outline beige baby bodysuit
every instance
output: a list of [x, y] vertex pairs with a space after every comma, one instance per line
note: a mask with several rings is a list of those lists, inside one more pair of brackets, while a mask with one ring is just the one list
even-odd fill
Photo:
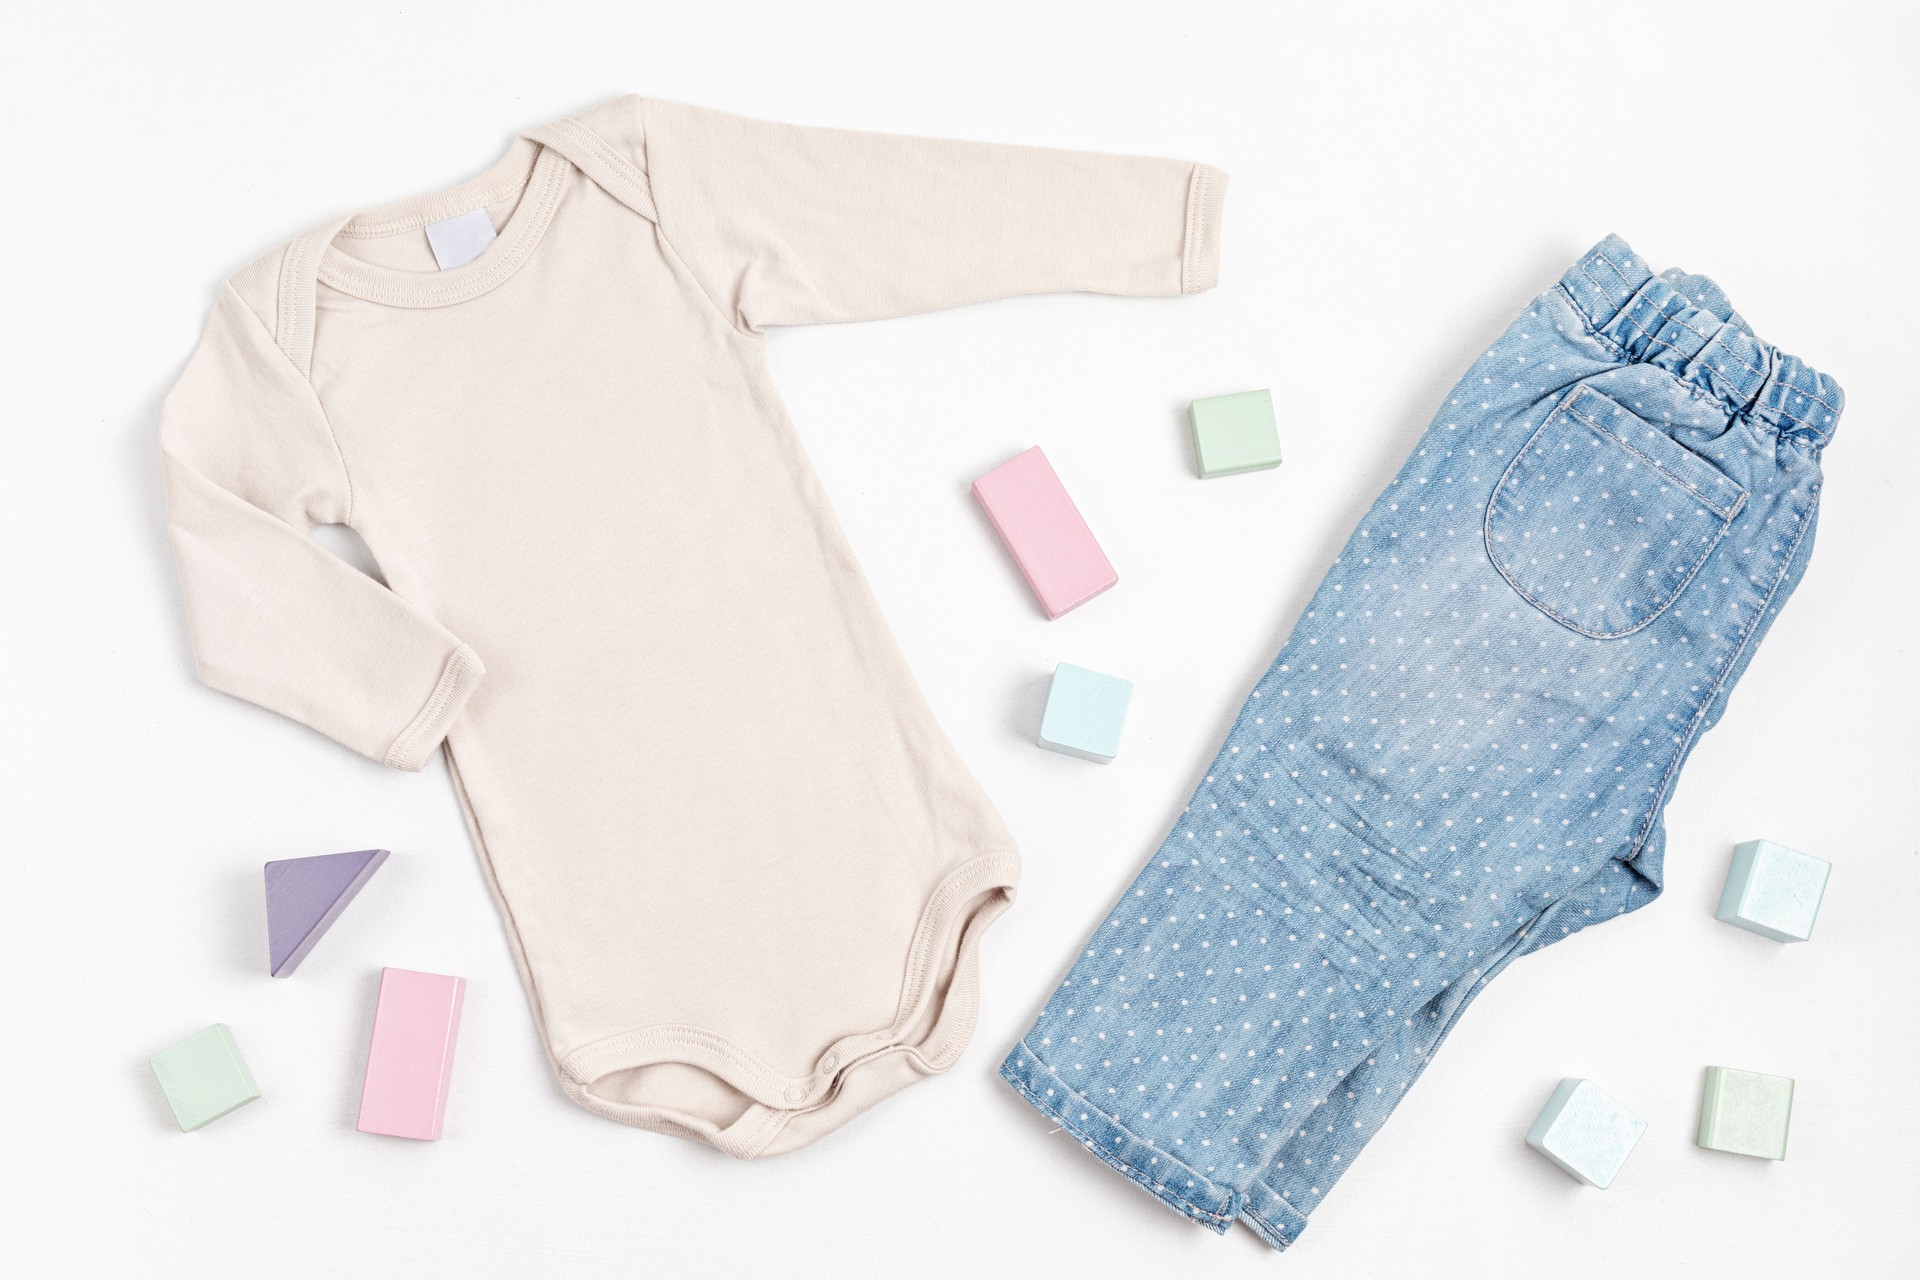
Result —
[[[313, 230], [229, 279], [162, 417], [170, 517], [200, 676], [209, 685], [284, 713], [389, 766], [416, 771], [443, 742], [554, 1067], [568, 1096], [598, 1114], [751, 1157], [803, 1146], [904, 1085], [949, 1066], [975, 1027], [979, 935], [1009, 903], [1018, 868], [1013, 840], [920, 697], [767, 374], [765, 327], [869, 319], [1024, 293], [1179, 294], [1214, 285], [1224, 174], [1187, 163], [777, 125], [630, 96], [522, 135], [496, 167], [449, 190], [364, 212]], [[322, 549], [308, 534], [322, 522], [352, 526], [378, 559], [385, 585]], [[498, 232], [469, 262], [428, 239], [449, 226]]]

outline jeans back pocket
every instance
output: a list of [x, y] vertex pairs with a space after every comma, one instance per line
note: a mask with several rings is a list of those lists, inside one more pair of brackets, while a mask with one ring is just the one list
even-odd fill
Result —
[[1704, 563], [1746, 501], [1743, 487], [1656, 426], [1598, 391], [1580, 385], [1562, 400], [1518, 453], [1494, 488], [1485, 519], [1485, 548], [1496, 569], [1523, 598], [1558, 623], [1584, 635], [1615, 639], [1645, 627], [1671, 604]]

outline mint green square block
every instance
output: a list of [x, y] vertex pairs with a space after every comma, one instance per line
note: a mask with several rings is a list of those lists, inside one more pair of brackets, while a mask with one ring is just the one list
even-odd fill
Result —
[[227, 1025], [216, 1023], [150, 1058], [150, 1063], [182, 1132], [195, 1130], [262, 1096]]
[[1646, 1130], [1646, 1122], [1586, 1079], [1570, 1078], [1563, 1079], [1525, 1136], [1527, 1143], [1571, 1176], [1597, 1189], [1607, 1189]]
[[1702, 1147], [1772, 1160], [1785, 1160], [1794, 1088], [1793, 1079], [1716, 1066], [1707, 1067], [1697, 1144]]
[[1133, 687], [1130, 681], [1063, 662], [1055, 668], [1038, 741], [1043, 748], [1103, 763], [1110, 762], [1117, 754]]
[[1198, 399], [1191, 403], [1190, 414], [1199, 473], [1205, 478], [1278, 467], [1282, 458], [1270, 391], [1262, 390]]
[[1809, 940], [1832, 866], [1819, 858], [1764, 840], [1754, 840], [1737, 845], [1715, 918], [1781, 942]]

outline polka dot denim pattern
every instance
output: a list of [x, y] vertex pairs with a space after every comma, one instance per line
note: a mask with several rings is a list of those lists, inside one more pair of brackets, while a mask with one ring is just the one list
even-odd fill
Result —
[[1595, 638], [1617, 638], [1641, 629], [1673, 602], [1729, 528], [1747, 496], [1740, 487], [1656, 428], [1596, 390], [1579, 386], [1552, 411], [1502, 475], [1487, 508], [1485, 530], [1488, 558], [1516, 592], [1567, 628]]
[[1662, 887], [1663, 810], [1679, 771], [1803, 570], [1812, 543], [1823, 450], [1843, 404], [1834, 382], [1757, 339], [1711, 280], [1674, 271], [1657, 278], [1613, 236], [1585, 255], [1476, 361], [1341, 552], [1272, 665], [1256, 684], [1174, 829], [1097, 928], [1031, 1029], [1002, 1062], [1001, 1076], [1091, 1152], [1186, 1216], [1222, 1232], [1237, 1219], [1282, 1249], [1396, 1106], [1475, 994], [1512, 959], [1652, 901]]

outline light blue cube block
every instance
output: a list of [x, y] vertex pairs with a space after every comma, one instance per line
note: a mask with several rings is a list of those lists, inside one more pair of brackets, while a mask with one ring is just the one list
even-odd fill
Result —
[[1571, 1176], [1597, 1189], [1609, 1187], [1646, 1129], [1646, 1123], [1588, 1080], [1568, 1077], [1561, 1082], [1526, 1135], [1526, 1142]]
[[1043, 748], [1103, 763], [1110, 762], [1117, 754], [1133, 687], [1130, 681], [1063, 662], [1055, 668], [1038, 741]]
[[1832, 866], [1826, 861], [1765, 840], [1754, 840], [1737, 845], [1716, 915], [1719, 920], [1782, 942], [1809, 940]]

